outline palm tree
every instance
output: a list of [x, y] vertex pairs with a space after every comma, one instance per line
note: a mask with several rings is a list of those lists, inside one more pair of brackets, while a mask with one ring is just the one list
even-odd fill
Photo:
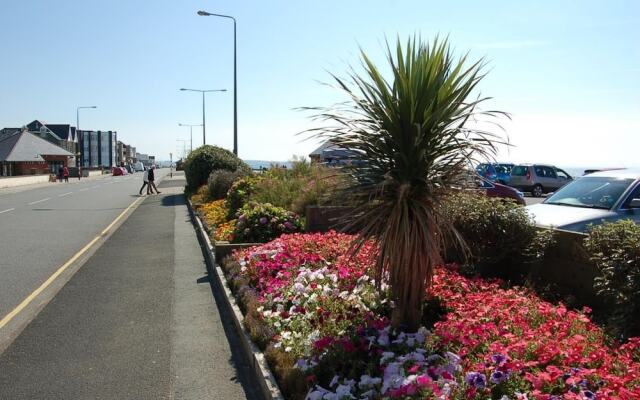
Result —
[[501, 136], [478, 127], [478, 122], [507, 114], [497, 111], [479, 111], [478, 106], [489, 98], [470, 96], [483, 77], [484, 60], [480, 60], [467, 66], [467, 55], [455, 60], [447, 40], [434, 39], [429, 45], [414, 36], [404, 46], [398, 39], [394, 52], [387, 42], [387, 58], [392, 80], [387, 80], [362, 49], [361, 58], [364, 73], [359, 75], [353, 68], [347, 80], [332, 75], [339, 90], [348, 96], [349, 100], [327, 108], [317, 107], [305, 108], [316, 112], [315, 117], [329, 126], [312, 130], [312, 136], [331, 141], [335, 146], [350, 150], [355, 162], [343, 168], [353, 178], [343, 192], [356, 206], [350, 217], [350, 226], [357, 229], [358, 235], [352, 251], [357, 251], [365, 241], [374, 240], [378, 245], [375, 275], [377, 282], [388, 281], [395, 306], [392, 313], [392, 326], [410, 331], [417, 329], [421, 323], [423, 302], [436, 265], [442, 262], [441, 255], [446, 244], [459, 240], [454, 230], [439, 213], [439, 204], [459, 180], [460, 175], [476, 159], [494, 157], [498, 143], [503, 143]]

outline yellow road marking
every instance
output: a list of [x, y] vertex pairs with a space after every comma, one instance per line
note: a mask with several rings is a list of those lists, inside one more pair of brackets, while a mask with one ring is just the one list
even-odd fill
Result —
[[139, 202], [143, 198], [138, 198], [133, 202], [120, 214], [97, 236], [93, 239], [67, 261], [42, 284], [28, 296], [16, 307], [1, 320], [0, 321], [0, 330], [6, 325], [27, 306], [60, 275], [90, 248], [114, 226], [131, 208]]

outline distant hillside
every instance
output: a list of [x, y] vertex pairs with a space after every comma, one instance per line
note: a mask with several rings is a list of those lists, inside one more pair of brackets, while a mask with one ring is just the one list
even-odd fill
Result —
[[245, 161], [252, 169], [256, 170], [264, 168], [269, 168], [271, 165], [276, 164], [280, 166], [284, 165], [288, 168], [290, 168], [292, 164], [291, 162], [287, 161], [277, 161], [257, 160], [242, 160]]

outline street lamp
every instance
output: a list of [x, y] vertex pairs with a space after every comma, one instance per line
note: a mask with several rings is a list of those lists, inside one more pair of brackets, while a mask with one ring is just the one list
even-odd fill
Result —
[[[79, 132], [80, 128], [79, 123], [79, 110], [82, 109], [95, 109], [98, 107], [96, 106], [78, 106], [77, 109], [76, 131], [76, 135], [78, 138], [78, 143], [80, 143]], [[80, 160], [78, 156], [76, 159], [76, 167], [80, 167]]]
[[79, 122], [79, 110], [82, 109], [95, 109], [98, 107], [96, 106], [81, 106], [77, 107], [77, 114], [76, 129], [78, 130], [80, 129]]
[[212, 92], [226, 92], [226, 89], [219, 89], [205, 90], [195, 89], [181, 88], [180, 91], [191, 91], [198, 92], [202, 93], [202, 100], [203, 120], [202, 124], [203, 130], [203, 145], [206, 144], [206, 132], [205, 111], [205, 93]]
[[204, 126], [201, 124], [185, 124], [179, 123], [178, 126], [190, 127], [190, 152], [194, 151], [193, 150], [193, 142], [192, 129], [195, 125], [195, 127], [200, 126]]
[[210, 13], [205, 11], [199, 11], [196, 13], [200, 16], [212, 16], [231, 19], [233, 21], [234, 33], [234, 146], [233, 151], [235, 155], [238, 155], [237, 130], [237, 51], [236, 28], [236, 20], [234, 17], [226, 15]]

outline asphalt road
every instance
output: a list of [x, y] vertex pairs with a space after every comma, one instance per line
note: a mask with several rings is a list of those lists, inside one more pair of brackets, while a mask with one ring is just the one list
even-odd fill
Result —
[[[203, 255], [190, 219], [183, 194], [184, 179], [166, 179], [159, 187], [163, 194], [146, 198], [112, 235], [75, 274], [0, 357], [0, 399], [26, 400], [145, 399], [226, 399], [230, 400], [261, 399], [251, 365], [242, 352], [240, 343], [230, 318], [217, 308], [207, 275]], [[124, 180], [122, 196], [129, 184]]]
[[[108, 176], [79, 180], [70, 179], [70, 183], [56, 183], [25, 190], [0, 189], [0, 277], [0, 319], [10, 312], [62, 265], [104, 229], [125, 209], [138, 197], [138, 192], [142, 182], [142, 173], [116, 177]], [[167, 168], [156, 171], [157, 181], [170, 171]]]

